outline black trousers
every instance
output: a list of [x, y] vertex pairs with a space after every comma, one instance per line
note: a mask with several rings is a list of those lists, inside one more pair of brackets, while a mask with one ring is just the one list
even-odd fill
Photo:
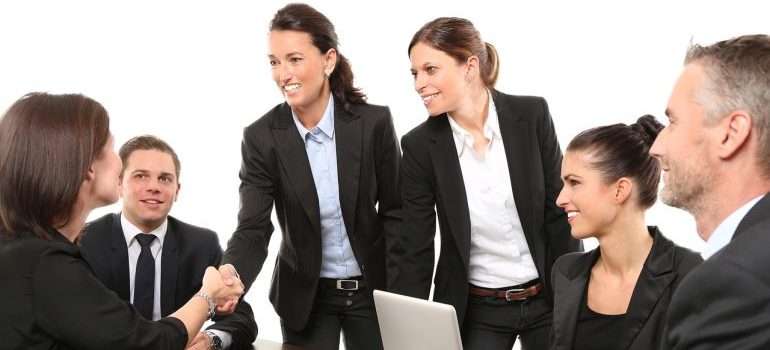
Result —
[[298, 332], [293, 331], [282, 323], [282, 332], [285, 343], [321, 350], [339, 350], [340, 332], [343, 333], [346, 350], [381, 350], [383, 347], [375, 309], [373, 301], [365, 287], [356, 291], [349, 291], [339, 290], [331, 286], [321, 283], [318, 288], [312, 311], [308, 322], [305, 328]]
[[544, 292], [534, 297], [518, 301], [507, 301], [503, 298], [470, 296], [461, 332], [464, 350], [511, 350], [518, 336], [521, 340], [521, 350], [547, 350], [552, 322], [552, 310], [545, 299]]

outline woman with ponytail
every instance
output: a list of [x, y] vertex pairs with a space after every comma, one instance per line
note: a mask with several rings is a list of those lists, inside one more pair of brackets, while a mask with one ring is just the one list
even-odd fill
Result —
[[458, 315], [464, 349], [511, 349], [517, 337], [521, 339], [523, 350], [546, 349], [551, 321], [552, 296], [548, 281], [552, 265], [557, 257], [580, 249], [580, 243], [570, 236], [565, 213], [554, 204], [562, 185], [559, 172], [562, 156], [546, 101], [540, 97], [506, 95], [494, 89], [498, 74], [499, 61], [495, 47], [483, 41], [471, 22], [461, 18], [438, 18], [424, 25], [413, 37], [408, 47], [415, 90], [421, 96], [430, 118], [402, 138], [403, 157], [402, 178], [403, 218], [400, 240], [399, 277], [393, 287], [394, 292], [428, 299], [434, 272], [434, 245], [436, 214], [441, 230], [441, 251], [435, 272], [433, 300], [453, 305]]
[[284, 342], [320, 350], [339, 349], [340, 331], [344, 332], [346, 349], [382, 349], [382, 344], [372, 296], [373, 289], [385, 289], [388, 276], [394, 273], [393, 255], [401, 217], [398, 178], [400, 153], [391, 115], [387, 107], [367, 104], [363, 93], [353, 85], [353, 75], [348, 60], [340, 53], [334, 26], [323, 14], [306, 4], [289, 4], [277, 11], [270, 23], [268, 39], [268, 56], [273, 79], [285, 100], [245, 129], [243, 138], [240, 195], [241, 203], [237, 228], [229, 242], [222, 262], [233, 264], [246, 285], [253, 283], [268, 254], [268, 245], [272, 233], [271, 212], [275, 208], [277, 220], [282, 232], [282, 240], [273, 274], [270, 298], [280, 319]]
[[675, 244], [664, 236], [655, 226], [645, 226], [645, 211], [656, 202], [660, 172], [660, 162], [649, 154], [650, 148], [662, 126], [654, 117], [647, 115], [639, 118], [634, 125], [617, 124], [590, 129], [579, 134], [568, 145], [562, 167], [563, 188], [556, 203], [567, 212], [572, 234], [576, 239], [597, 238], [599, 247], [589, 252], [565, 255], [556, 262], [552, 275], [555, 294], [554, 320], [551, 349], [660, 349], [668, 305], [682, 278], [703, 259], [698, 254]]

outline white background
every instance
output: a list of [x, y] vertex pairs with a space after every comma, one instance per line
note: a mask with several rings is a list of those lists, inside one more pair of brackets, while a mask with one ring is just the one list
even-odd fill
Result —
[[[164, 138], [178, 151], [182, 164], [180, 197], [172, 212], [179, 219], [217, 231], [224, 247], [236, 225], [242, 129], [282, 100], [271, 78], [265, 51], [268, 22], [285, 1], [266, 1], [176, 2], [146, 1], [5, 1], [0, 4], [0, 109], [4, 110], [27, 91], [81, 92], [101, 102], [109, 110], [117, 147], [132, 136], [148, 133]], [[647, 1], [643, 3], [612, 1], [423, 1], [398, 2], [388, 1], [314, 1], [308, 2], [333, 20], [341, 42], [340, 51], [351, 60], [357, 83], [368, 94], [370, 103], [390, 105], [399, 137], [428, 116], [413, 88], [406, 49], [413, 33], [429, 20], [439, 16], [463, 16], [473, 21], [485, 40], [494, 44], [500, 52], [501, 68], [498, 89], [507, 93], [545, 96], [549, 102], [562, 148], [577, 132], [595, 126], [619, 122], [631, 123], [647, 112], [666, 120], [663, 111], [689, 42], [706, 43], [748, 33], [770, 33], [766, 1]], [[281, 232], [271, 242], [270, 253], [262, 272], [246, 298], [255, 310], [261, 338], [281, 340], [278, 319], [266, 298]], [[686, 213], [659, 204], [649, 211], [647, 223], [660, 226], [665, 234], [678, 243], [699, 251], [704, 246], [695, 233], [693, 220]], [[92, 218], [120, 209], [119, 204], [93, 212]], [[587, 248], [594, 248], [596, 242], [586, 242]]]

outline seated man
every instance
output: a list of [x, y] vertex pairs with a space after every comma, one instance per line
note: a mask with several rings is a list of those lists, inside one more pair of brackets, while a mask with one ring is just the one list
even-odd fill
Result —
[[[132, 304], [145, 318], [155, 320], [168, 315], [183, 305], [200, 289], [202, 277], [207, 266], [219, 266], [222, 256], [222, 250], [215, 232], [187, 224], [168, 215], [180, 189], [179, 179], [180, 165], [177, 155], [167, 143], [154, 136], [140, 136], [127, 141], [118, 152], [123, 163], [119, 188], [123, 206], [122, 213], [108, 214], [88, 224], [81, 239], [82, 252], [96, 275], [104, 285]], [[250, 347], [256, 338], [257, 328], [251, 308], [246, 302], [241, 301], [231, 316], [214, 316], [214, 324], [197, 335], [191, 347], [198, 349], [221, 349]]]

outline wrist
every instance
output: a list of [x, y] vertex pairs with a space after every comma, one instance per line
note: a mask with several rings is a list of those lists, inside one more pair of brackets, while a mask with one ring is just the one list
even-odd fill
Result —
[[207, 319], [211, 319], [215, 315], [216, 305], [216, 304], [212, 298], [207, 292], [202, 289], [193, 296], [198, 297], [199, 297], [205, 300], [208, 305], [208, 315]]
[[212, 350], [223, 350], [222, 341], [219, 336], [215, 333], [209, 330], [205, 330], [207, 331], [203, 331], [203, 332], [206, 336], [208, 339], [209, 348]]

